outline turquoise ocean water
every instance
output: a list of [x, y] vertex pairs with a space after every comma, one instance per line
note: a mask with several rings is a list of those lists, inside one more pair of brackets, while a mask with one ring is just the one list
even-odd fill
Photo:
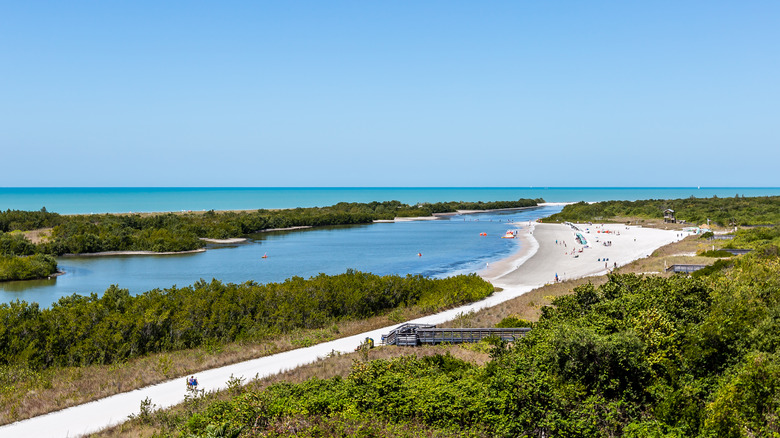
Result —
[[453, 201], [485, 201], [512, 200], [522, 198], [542, 198], [549, 202], [562, 202], [683, 198], [690, 197], [733, 196], [737, 194], [748, 196], [780, 195], [780, 188], [688, 188], [0, 188], [0, 209], [38, 210], [45, 206], [49, 211], [65, 214], [121, 212], [149, 212], [195, 210], [221, 210], [307, 207], [332, 205], [339, 202], [363, 202], [397, 200], [406, 203]]
[[[189, 285], [200, 279], [239, 283], [252, 280], [262, 283], [283, 281], [293, 276], [309, 277], [320, 273], [337, 274], [351, 268], [378, 274], [417, 274], [436, 277], [480, 271], [487, 263], [504, 258], [519, 250], [518, 241], [499, 238], [509, 229], [516, 229], [509, 222], [526, 222], [558, 212], [562, 206], [549, 206], [516, 211], [457, 215], [438, 220], [320, 228], [296, 231], [263, 233], [250, 236], [247, 243], [227, 246], [213, 245], [204, 253], [161, 256], [64, 257], [58, 259], [59, 268], [67, 274], [48, 280], [0, 283], [0, 303], [21, 299], [47, 306], [66, 295], [100, 293], [114, 283], [136, 294], [157, 288]], [[447, 201], [509, 200], [521, 198], [543, 198], [549, 202], [594, 201], [612, 199], [635, 199], [725, 196], [760, 196], [780, 194], [780, 189], [762, 188], [396, 188], [254, 189], [208, 188], [0, 188], [0, 209], [37, 210], [44, 206], [50, 211], [65, 213], [167, 211], [213, 209], [217, 210], [324, 206], [343, 201], [358, 202], [397, 200], [407, 203]]]

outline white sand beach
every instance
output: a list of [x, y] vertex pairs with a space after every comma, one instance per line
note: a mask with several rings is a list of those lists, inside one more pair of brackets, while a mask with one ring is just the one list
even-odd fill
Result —
[[231, 244], [242, 243], [247, 241], [247, 238], [231, 238], [223, 239], [203, 238], [199, 238], [200, 240], [208, 243], [219, 244]]
[[[481, 275], [503, 290], [481, 301], [411, 321], [415, 323], [438, 324], [451, 320], [459, 314], [492, 306], [519, 296], [537, 287], [554, 281], [557, 273], [560, 280], [602, 274], [615, 265], [620, 266], [651, 254], [655, 249], [680, 239], [679, 232], [612, 224], [608, 225], [577, 225], [588, 244], [575, 243], [575, 230], [570, 225], [555, 224], [517, 223], [521, 250], [505, 260], [491, 264]], [[164, 383], [120, 394], [71, 408], [0, 427], [0, 437], [72, 437], [96, 431], [125, 421], [129, 415], [138, 413], [142, 401], [148, 398], [157, 407], [167, 407], [183, 402], [186, 393], [184, 376]], [[304, 348], [239, 363], [198, 373], [199, 385], [207, 391], [226, 389], [231, 376], [248, 378], [263, 377], [315, 361], [333, 352], [352, 352], [366, 336], [378, 340], [398, 325], [380, 329]], [[604, 242], [611, 242], [611, 246], [605, 246]]]
[[146, 251], [110, 251], [91, 253], [69, 254], [64, 254], [63, 257], [96, 257], [119, 256], [136, 256], [140, 255], [147, 256], [176, 255], [201, 253], [207, 250], [204, 248], [198, 248], [198, 249], [179, 251], [164, 252]]
[[[680, 232], [614, 224], [574, 224], [580, 231], [576, 230], [569, 225], [549, 224], [533, 224], [529, 227], [526, 222], [518, 234], [522, 250], [513, 256], [491, 265], [480, 274], [495, 285], [506, 289], [525, 286], [540, 286], [555, 281], [556, 273], [561, 281], [595, 275], [602, 275], [608, 271], [649, 255], [657, 248], [682, 239]], [[586, 239], [586, 245], [577, 242], [576, 236], [577, 231]], [[611, 242], [609, 246], [604, 244]]]

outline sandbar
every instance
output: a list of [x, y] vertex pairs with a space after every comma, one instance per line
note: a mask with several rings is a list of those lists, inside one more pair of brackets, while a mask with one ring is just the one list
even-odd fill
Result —
[[231, 238], [223, 239], [203, 238], [199, 238], [200, 240], [208, 243], [219, 244], [229, 244], [242, 243], [247, 241], [247, 239], [245, 238]]
[[110, 251], [91, 253], [69, 254], [64, 254], [63, 257], [90, 257], [113, 256], [155, 255], [177, 255], [199, 253], [207, 251], [203, 248], [183, 251], [160, 252], [150, 251]]

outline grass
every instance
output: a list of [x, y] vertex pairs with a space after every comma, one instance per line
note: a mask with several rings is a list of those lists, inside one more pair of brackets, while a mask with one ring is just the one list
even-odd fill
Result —
[[20, 232], [22, 234], [29, 240], [34, 244], [39, 244], [49, 240], [51, 236], [53, 228], [42, 228], [28, 231]]

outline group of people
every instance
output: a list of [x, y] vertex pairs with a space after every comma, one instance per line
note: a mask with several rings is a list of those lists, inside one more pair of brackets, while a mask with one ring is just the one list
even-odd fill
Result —
[[191, 377], [187, 378], [187, 389], [197, 389], [198, 383], [197, 378], [193, 376], [189, 376]]

